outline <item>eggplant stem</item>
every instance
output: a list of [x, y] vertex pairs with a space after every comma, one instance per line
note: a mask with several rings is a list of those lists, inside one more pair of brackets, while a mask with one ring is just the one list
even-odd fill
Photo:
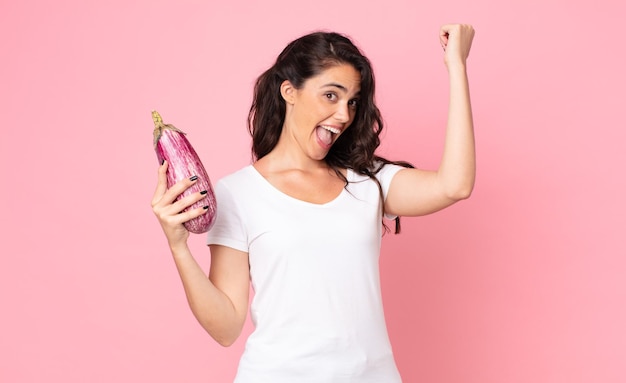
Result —
[[154, 123], [153, 138], [153, 144], [155, 149], [160, 138], [162, 134], [162, 129], [169, 129], [175, 131], [184, 135], [187, 135], [183, 131], [170, 124], [164, 124], [163, 120], [160, 114], [156, 110], [152, 110], [152, 118]]

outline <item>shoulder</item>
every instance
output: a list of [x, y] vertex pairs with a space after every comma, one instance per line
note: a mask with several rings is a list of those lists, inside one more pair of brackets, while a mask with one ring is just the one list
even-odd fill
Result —
[[220, 186], [220, 185], [228, 187], [237, 186], [248, 183], [255, 178], [255, 171], [252, 165], [248, 165], [224, 176], [217, 181], [216, 186]]
[[[368, 170], [376, 179], [381, 185], [385, 189], [386, 189], [395, 175], [401, 170], [407, 169], [400, 165], [388, 163], [376, 162], [372, 168]], [[352, 179], [349, 179], [349, 181], [361, 181], [372, 180], [368, 175], [359, 173], [351, 169], [350, 168], [350, 173], [352, 173]]]
[[248, 165], [222, 177], [214, 185], [214, 191], [219, 205], [237, 205], [237, 202], [249, 197], [250, 191], [252, 190], [259, 189], [255, 185], [256, 172], [252, 166]]
[[[381, 161], [377, 161], [370, 167], [368, 167], [366, 171], [368, 172], [376, 178], [380, 180], [380, 179], [396, 173], [400, 170], [406, 169], [406, 167], [399, 165], [391, 163], [385, 163]], [[366, 174], [358, 171], [352, 168], [348, 168], [348, 173], [352, 173], [354, 178], [363, 179], [371, 178]]]
[[371, 190], [367, 193], [373, 193], [377, 196], [379, 196], [381, 191], [384, 199], [386, 197], [389, 191], [392, 180], [399, 171], [407, 168], [399, 165], [377, 162], [369, 171], [372, 177], [366, 174], [359, 173], [352, 169], [348, 169], [348, 179], [349, 183], [348, 187], [350, 191], [359, 194], [358, 190]]
[[390, 182], [393, 177], [398, 171], [406, 169], [406, 167], [400, 165], [389, 163], [376, 162], [375, 165], [375, 170], [374, 168], [376, 178], [381, 182], [386, 183]]

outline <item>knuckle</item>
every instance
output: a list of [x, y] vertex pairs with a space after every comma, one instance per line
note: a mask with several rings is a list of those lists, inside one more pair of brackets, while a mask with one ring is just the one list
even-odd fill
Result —
[[166, 218], [162, 221], [168, 226], [173, 226], [177, 224], [178, 223], [176, 217], [172, 216], [167, 216], [169, 217], [164, 217]]
[[165, 221], [166, 217], [160, 210], [155, 210], [154, 213], [158, 220], [162, 222]]
[[152, 209], [155, 210], [157, 209], [158, 204], [160, 201], [160, 199], [154, 198], [151, 202], [150, 204]]

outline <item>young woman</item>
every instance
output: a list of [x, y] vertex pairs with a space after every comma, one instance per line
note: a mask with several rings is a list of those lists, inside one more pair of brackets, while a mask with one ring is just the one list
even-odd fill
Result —
[[159, 178], [152, 205], [167, 238], [191, 308], [198, 321], [214, 339], [224, 346], [232, 344], [241, 332], [248, 310], [250, 282], [255, 290], [250, 313], [256, 328], [249, 338], [237, 372], [236, 383], [261, 382], [327, 382], [392, 383], [401, 381], [393, 357], [384, 320], [378, 269], [383, 217], [417, 216], [432, 213], [470, 196], [475, 178], [475, 149], [466, 62], [475, 32], [470, 25], [444, 25], [439, 32], [450, 83], [449, 111], [443, 159], [437, 171], [416, 170], [406, 163], [392, 162], [375, 154], [383, 124], [374, 100], [374, 79], [370, 63], [347, 37], [334, 33], [311, 33], [290, 43], [278, 57], [274, 65], [257, 79], [249, 119], [254, 163], [220, 180], [214, 187], [219, 207], [216, 222], [208, 235], [212, 261], [208, 278], [193, 258], [187, 245], [188, 233], [182, 223], [206, 212], [202, 208], [180, 213], [205, 195], [198, 193], [174, 202], [177, 196], [196, 181], [184, 180], [167, 190], [166, 181], [167, 162], [159, 168]]

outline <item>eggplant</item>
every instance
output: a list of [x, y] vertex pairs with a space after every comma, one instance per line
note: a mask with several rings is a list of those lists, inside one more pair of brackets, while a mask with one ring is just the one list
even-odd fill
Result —
[[158, 161], [161, 165], [164, 160], [168, 162], [167, 175], [167, 188], [186, 178], [197, 176], [197, 182], [180, 194], [176, 200], [194, 193], [206, 191], [206, 196], [183, 211], [203, 207], [209, 211], [184, 223], [187, 230], [192, 233], [199, 234], [207, 232], [214, 224], [217, 208], [217, 204], [212, 184], [204, 166], [196, 152], [187, 138], [185, 133], [171, 124], [165, 124], [157, 111], [152, 111], [152, 116], [154, 123], [153, 142]]

